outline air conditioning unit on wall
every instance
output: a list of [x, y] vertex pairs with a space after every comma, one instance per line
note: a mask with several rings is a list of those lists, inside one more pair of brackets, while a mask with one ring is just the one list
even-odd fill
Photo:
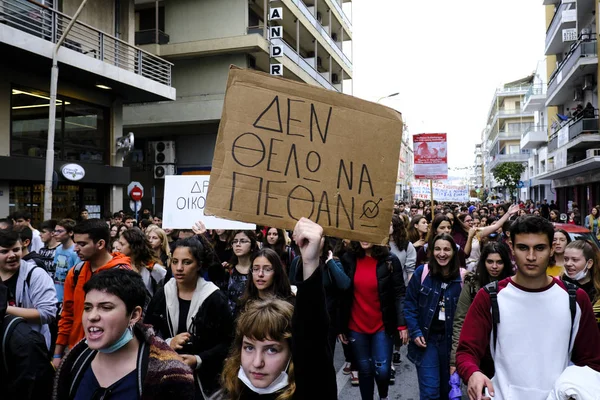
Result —
[[151, 145], [154, 152], [154, 162], [157, 164], [172, 164], [176, 162], [176, 156], [175, 141], [157, 141], [155, 142], [151, 142]]
[[167, 175], [175, 175], [176, 173], [176, 169], [175, 165], [169, 164], [163, 164], [159, 165], [155, 165], [154, 168], [154, 178], [157, 179], [165, 179], [166, 174]]
[[600, 157], [600, 148], [596, 148], [594, 149], [590, 149], [586, 150], [586, 158], [599, 157]]

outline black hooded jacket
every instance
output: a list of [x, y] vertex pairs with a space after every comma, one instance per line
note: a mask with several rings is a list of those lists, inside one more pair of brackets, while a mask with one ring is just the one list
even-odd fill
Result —
[[7, 307], [8, 289], [0, 280], [0, 386], [2, 390], [1, 399], [8, 400], [51, 399], [53, 368], [50, 363], [48, 352], [44, 337], [33, 329], [21, 318], [6, 314]]

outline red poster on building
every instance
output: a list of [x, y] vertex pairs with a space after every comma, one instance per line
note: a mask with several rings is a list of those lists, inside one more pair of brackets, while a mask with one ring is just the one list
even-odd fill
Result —
[[446, 133], [436, 133], [434, 134], [419, 134], [413, 136], [414, 156], [414, 173], [415, 179], [440, 180], [448, 178], [447, 155], [447, 146]]

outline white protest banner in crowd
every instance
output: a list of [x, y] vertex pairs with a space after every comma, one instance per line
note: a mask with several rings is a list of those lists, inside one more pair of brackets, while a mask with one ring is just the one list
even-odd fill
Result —
[[206, 214], [291, 230], [302, 216], [321, 224], [326, 235], [380, 244], [389, 236], [389, 225], [392, 214], [403, 125], [401, 114], [390, 108], [336, 92], [250, 70], [230, 69], [224, 106], [213, 158], [209, 195], [207, 199]]
[[[449, 185], [438, 183], [433, 183], [434, 199], [440, 202], [465, 202], [469, 201], [469, 191], [467, 186], [463, 185]], [[426, 181], [416, 181], [411, 184], [412, 190], [412, 198], [420, 200], [430, 200], [430, 184]]]
[[207, 229], [255, 230], [255, 224], [240, 222], [204, 215], [204, 211], [209, 184], [209, 176], [203, 175], [188, 175], [184, 176], [172, 175], [167, 175], [165, 178], [164, 203], [163, 210], [163, 228], [172, 229], [190, 229], [196, 221], [202, 221]]
[[[446, 133], [437, 133], [435, 134], [419, 134], [413, 136], [414, 160], [414, 176], [416, 180], [423, 179], [440, 180], [447, 179], [448, 175]], [[437, 200], [434, 194], [434, 198]]]

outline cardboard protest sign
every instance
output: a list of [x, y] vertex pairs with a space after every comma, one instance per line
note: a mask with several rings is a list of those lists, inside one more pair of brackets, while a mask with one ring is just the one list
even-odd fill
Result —
[[350, 239], [379, 243], [387, 238], [392, 214], [403, 122], [400, 113], [392, 109], [356, 98], [294, 81], [272, 77], [264, 73], [231, 67], [212, 167], [210, 187], [205, 213], [231, 219], [288, 229], [292, 229], [299, 218], [306, 217], [322, 225], [327, 235]]
[[205, 216], [204, 213], [209, 184], [209, 176], [201, 175], [193, 175], [183, 176], [167, 175], [165, 178], [165, 193], [163, 209], [163, 228], [176, 229], [190, 229], [196, 221], [201, 220], [205, 225], [207, 229], [233, 229], [253, 230], [256, 228], [255, 224], [246, 223], [228, 220], [211, 216]]

